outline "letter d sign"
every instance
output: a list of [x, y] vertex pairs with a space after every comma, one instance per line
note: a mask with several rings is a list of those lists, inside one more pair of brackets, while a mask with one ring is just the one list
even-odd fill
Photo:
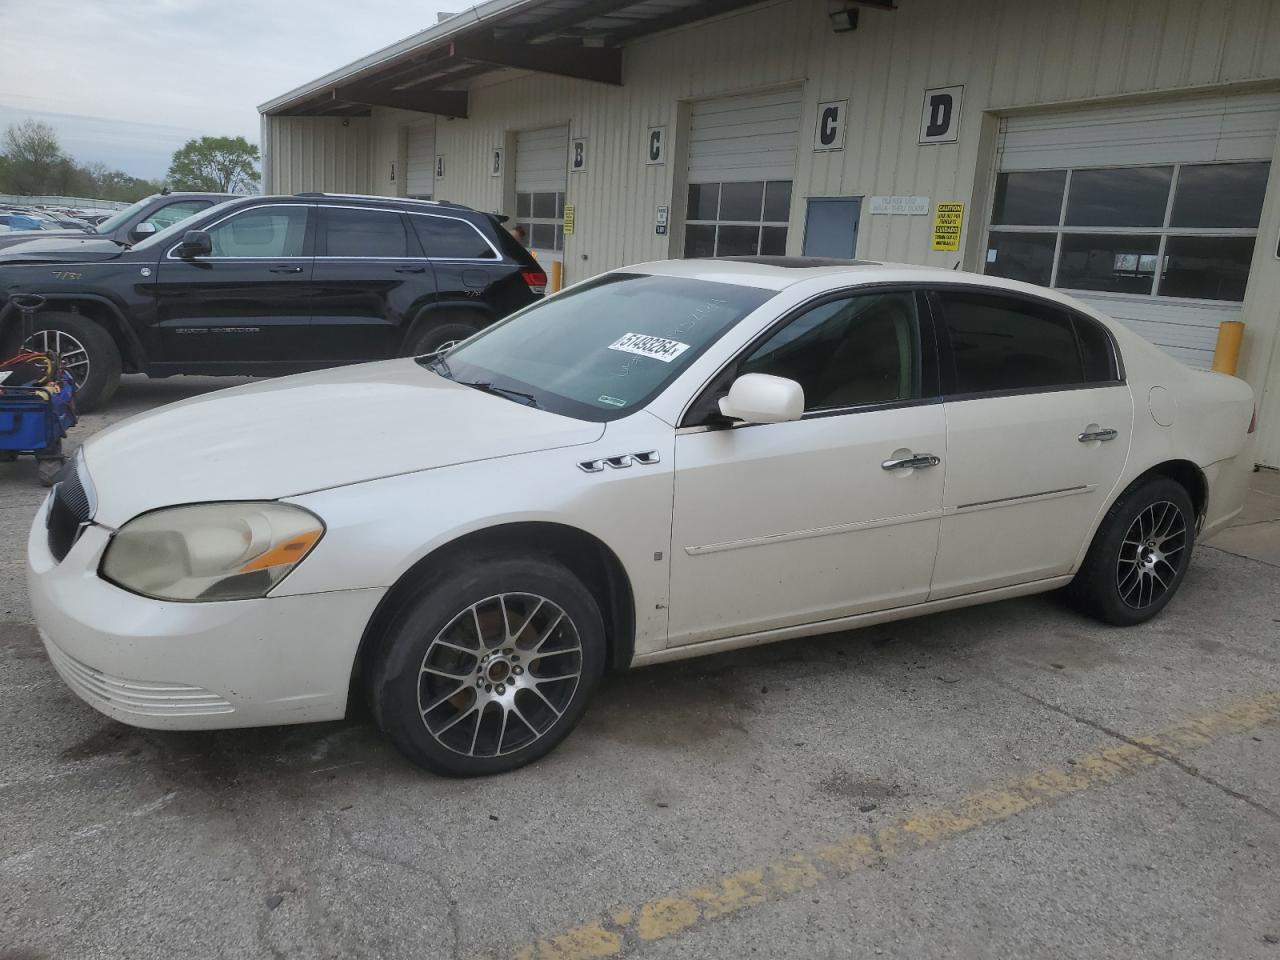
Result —
[[959, 132], [963, 86], [956, 86], [926, 90], [925, 93], [919, 140], [920, 144], [957, 142]]

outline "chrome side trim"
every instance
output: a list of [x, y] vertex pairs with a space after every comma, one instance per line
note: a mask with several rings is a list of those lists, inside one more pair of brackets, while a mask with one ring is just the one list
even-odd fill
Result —
[[651, 450], [630, 454], [616, 455], [604, 458], [582, 461], [577, 464], [580, 469], [588, 473], [595, 473], [602, 472], [606, 466], [615, 469], [621, 469], [628, 468], [634, 464], [646, 465], [654, 465], [660, 463], [660, 456], [657, 451]]
[[688, 546], [683, 549], [688, 556], [697, 556], [771, 544], [789, 542], [883, 527], [939, 519], [944, 513], [939, 509], [894, 517], [852, 522], [830, 526], [703, 545]]
[[1089, 484], [998, 499], [961, 504], [949, 509], [947, 513], [972, 512], [1028, 502], [1034, 502], [1089, 493], [1097, 489], [1097, 484]]

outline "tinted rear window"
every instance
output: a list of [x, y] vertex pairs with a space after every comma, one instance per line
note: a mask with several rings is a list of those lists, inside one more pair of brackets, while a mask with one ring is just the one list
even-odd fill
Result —
[[995, 295], [944, 290], [938, 294], [955, 368], [955, 394], [980, 393], [1074, 385], [1084, 382], [1084, 367], [1069, 315], [1063, 310], [1029, 301]]
[[464, 220], [427, 214], [414, 214], [410, 218], [426, 256], [430, 258], [449, 259], [496, 259], [497, 255], [475, 226]]

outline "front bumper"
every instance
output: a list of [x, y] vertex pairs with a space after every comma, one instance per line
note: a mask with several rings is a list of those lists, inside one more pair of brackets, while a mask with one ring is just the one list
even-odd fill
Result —
[[102, 580], [96, 573], [110, 533], [97, 525], [88, 527], [60, 564], [49, 553], [45, 525], [48, 500], [35, 519], [28, 540], [28, 589], [38, 628], [55, 669], [75, 693], [102, 713], [128, 724], [157, 729], [207, 729], [285, 724], [337, 719], [345, 714], [352, 668], [360, 639], [384, 590], [364, 589], [230, 602], [182, 603], [158, 601], [134, 595]]

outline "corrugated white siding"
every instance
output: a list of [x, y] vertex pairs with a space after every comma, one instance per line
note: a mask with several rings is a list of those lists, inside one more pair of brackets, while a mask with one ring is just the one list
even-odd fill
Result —
[[795, 172], [801, 104], [801, 87], [792, 87], [783, 90], [744, 96], [697, 101], [691, 106], [688, 157], [688, 178], [690, 183], [724, 181], [792, 180]]
[[264, 193], [292, 193], [305, 191], [364, 192], [371, 190], [370, 165], [370, 121], [365, 118], [350, 118], [345, 124], [340, 118], [269, 117], [267, 121], [267, 167], [264, 173]]
[[421, 197], [431, 197], [434, 191], [435, 145], [436, 121], [434, 117], [412, 122], [406, 126], [406, 195]]
[[566, 190], [568, 177], [568, 125], [534, 130], [520, 131], [516, 138], [515, 185], [517, 192], [560, 192]]

